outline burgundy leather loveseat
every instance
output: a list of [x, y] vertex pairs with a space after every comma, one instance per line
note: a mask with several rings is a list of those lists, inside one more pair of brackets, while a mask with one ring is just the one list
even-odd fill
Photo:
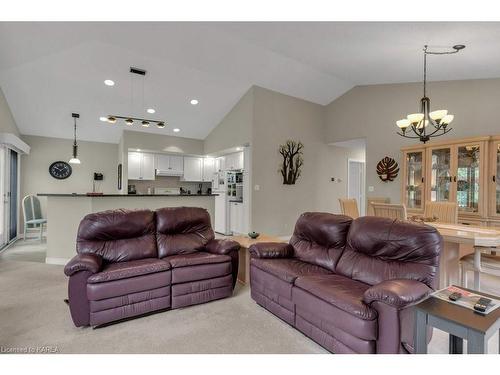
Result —
[[95, 326], [163, 309], [173, 309], [231, 296], [237, 277], [239, 243], [232, 241], [215, 239], [208, 212], [200, 208], [181, 207], [177, 208], [163, 208], [155, 211], [145, 210], [114, 210], [90, 214], [83, 219], [79, 226], [76, 247], [77, 255], [66, 265], [64, 272], [69, 278], [69, 303], [72, 319], [76, 326]]
[[363, 217], [353, 220], [347, 216], [322, 213], [304, 213], [298, 220], [290, 243], [259, 243], [251, 246], [251, 296], [257, 303], [273, 313], [330, 351], [336, 353], [408, 353], [413, 351], [414, 314], [411, 306], [425, 298], [438, 284], [439, 255], [442, 248], [442, 238], [434, 228], [424, 225], [376, 217]]

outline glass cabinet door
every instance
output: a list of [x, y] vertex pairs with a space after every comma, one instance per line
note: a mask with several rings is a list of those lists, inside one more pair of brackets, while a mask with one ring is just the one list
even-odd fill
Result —
[[406, 152], [406, 182], [405, 201], [408, 209], [419, 209], [423, 208], [423, 183], [424, 179], [423, 172], [423, 159], [424, 151]]
[[431, 163], [430, 186], [430, 201], [436, 202], [449, 201], [451, 196], [451, 149], [449, 148], [431, 149]]
[[500, 143], [496, 143], [494, 148], [496, 156], [496, 164], [495, 162], [496, 169], [493, 176], [493, 181], [495, 185], [494, 191], [495, 197], [495, 214], [499, 215], [500, 213]]
[[459, 211], [467, 213], [475, 213], [479, 212], [480, 178], [480, 147], [477, 143], [476, 145], [464, 145], [458, 146], [457, 151], [456, 195]]

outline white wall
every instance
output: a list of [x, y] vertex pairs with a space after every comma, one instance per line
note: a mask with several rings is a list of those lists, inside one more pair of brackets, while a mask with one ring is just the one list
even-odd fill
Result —
[[[51, 163], [58, 160], [67, 161], [71, 158], [73, 140], [33, 136], [22, 136], [22, 138], [31, 148], [30, 154], [21, 156], [21, 198], [28, 194], [47, 193], [85, 193], [92, 192], [93, 172], [102, 172], [105, 178], [100, 184], [100, 191], [106, 193], [119, 193], [117, 186], [118, 145], [114, 144], [94, 142], [78, 141], [78, 154], [81, 164], [77, 165], [72, 164], [72, 175], [64, 180], [57, 180], [50, 175], [48, 170]], [[46, 201], [45, 197], [40, 197], [43, 212], [46, 213]]]
[[20, 134], [15, 121], [9, 107], [3, 92], [0, 87], [0, 133], [11, 133], [19, 136]]

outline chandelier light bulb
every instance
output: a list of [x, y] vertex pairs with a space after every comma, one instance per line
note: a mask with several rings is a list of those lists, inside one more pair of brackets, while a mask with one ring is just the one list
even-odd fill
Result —
[[133, 120], [130, 118], [129, 118], [125, 120], [125, 122], [128, 126], [132, 126], [133, 124]]
[[165, 127], [165, 123], [163, 122], [158, 122], [157, 125], [158, 128], [164, 128]]
[[150, 125], [149, 121], [143, 120], [145, 121], [141, 121], [143, 122], [141, 123], [143, 127], [147, 127], [146, 128], [150, 126]]
[[406, 129], [406, 128], [411, 125], [410, 120], [406, 119], [400, 119], [402, 120], [398, 120], [396, 123], [397, 126], [402, 129]]
[[442, 119], [447, 115], [448, 111], [446, 110], [435, 110], [437, 111], [430, 112], [429, 115], [432, 120], [439, 121]]
[[116, 117], [112, 116], [108, 116], [107, 121], [112, 124], [115, 124], [117, 120], [116, 121]]
[[411, 123], [415, 125], [419, 123], [423, 120], [424, 116], [424, 114], [420, 113], [415, 113], [407, 116], [407, 118]]
[[442, 120], [441, 121], [442, 124], [446, 125], [452, 122], [454, 118], [454, 115], [450, 114], [449, 114], [445, 116], [444, 116]]

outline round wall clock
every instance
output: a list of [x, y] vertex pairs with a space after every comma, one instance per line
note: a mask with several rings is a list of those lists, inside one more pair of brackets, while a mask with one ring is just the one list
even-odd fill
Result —
[[51, 176], [55, 178], [60, 180], [68, 178], [72, 173], [72, 169], [71, 165], [66, 162], [62, 161], [56, 161], [51, 164], [49, 168], [49, 172]]

